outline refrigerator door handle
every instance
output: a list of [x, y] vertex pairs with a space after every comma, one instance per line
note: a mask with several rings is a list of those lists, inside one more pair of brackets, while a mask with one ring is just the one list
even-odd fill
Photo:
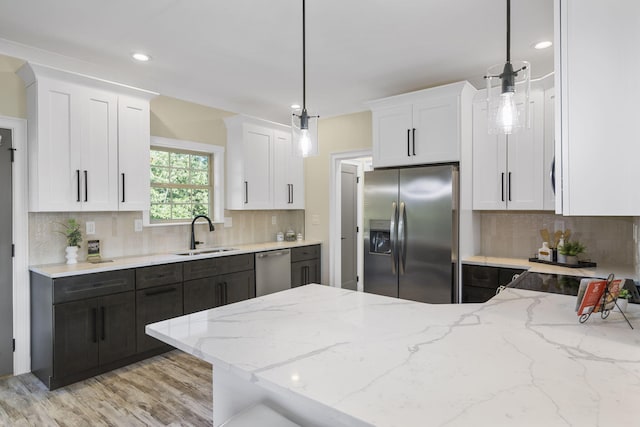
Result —
[[390, 246], [391, 270], [393, 274], [396, 274], [396, 265], [397, 255], [396, 251], [397, 241], [397, 231], [396, 224], [398, 216], [398, 211], [396, 202], [392, 202], [392, 214], [390, 222]]
[[406, 214], [405, 203], [401, 201], [400, 206], [400, 210], [398, 222], [398, 236], [399, 250], [398, 259], [399, 271], [402, 276], [405, 272], [406, 260], [406, 249], [407, 251], [406, 242], [407, 242], [406, 235]]

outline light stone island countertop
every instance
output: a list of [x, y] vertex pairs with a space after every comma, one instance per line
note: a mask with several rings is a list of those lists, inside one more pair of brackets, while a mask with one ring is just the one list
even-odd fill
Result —
[[376, 426], [380, 427], [443, 426], [639, 426], [640, 390], [640, 306], [631, 307], [629, 316], [636, 329], [632, 331], [616, 311], [605, 320], [594, 314], [585, 324], [580, 324], [574, 310], [576, 297], [507, 288], [485, 304], [431, 305], [317, 285], [309, 285], [148, 325], [147, 333], [213, 364], [214, 394], [214, 426], [221, 425], [215, 414], [233, 406], [224, 402], [242, 384], [269, 391], [272, 401], [296, 403], [278, 410], [303, 426]]
[[111, 259], [107, 262], [98, 263], [80, 262], [72, 265], [62, 264], [54, 264], [30, 266], [30, 270], [50, 278], [56, 278], [93, 273], [165, 264], [217, 257], [259, 252], [264, 251], [282, 249], [321, 244], [320, 241], [306, 241], [284, 242], [272, 242], [235, 245], [227, 245], [223, 247], [234, 249], [225, 252], [207, 253], [198, 253], [198, 251], [205, 251], [216, 248], [200, 248], [194, 251], [194, 255], [176, 255], [181, 252], [189, 252], [188, 249], [174, 251], [177, 253], [146, 255], [116, 258]]
[[638, 282], [640, 277], [632, 266], [598, 265], [597, 267], [591, 268], [572, 268], [528, 261], [528, 259], [518, 258], [495, 257], [482, 256], [481, 255], [465, 257], [462, 261], [463, 264], [483, 265], [490, 266], [512, 268], [519, 268], [538, 273], [567, 275], [587, 277], [606, 278], [610, 273], [614, 273], [617, 278], [624, 278], [631, 279]]

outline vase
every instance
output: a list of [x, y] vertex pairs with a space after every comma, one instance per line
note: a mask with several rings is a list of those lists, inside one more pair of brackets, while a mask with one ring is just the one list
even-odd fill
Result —
[[616, 306], [614, 306], [613, 311], [624, 312], [626, 312], [628, 304], [628, 300], [625, 298], [618, 298], [616, 302]]
[[567, 256], [563, 254], [559, 253], [558, 252], [557, 258], [557, 262], [559, 263], [566, 264], [567, 262]]
[[65, 249], [66, 256], [65, 254], [66, 260], [67, 258], [66, 264], [77, 264], [78, 248], [77, 246], [67, 246]]
[[566, 263], [569, 264], [575, 265], [579, 263], [578, 262], [577, 256], [567, 255], [566, 258]]

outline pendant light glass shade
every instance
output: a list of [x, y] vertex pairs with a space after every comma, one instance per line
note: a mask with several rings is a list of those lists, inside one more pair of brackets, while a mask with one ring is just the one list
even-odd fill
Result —
[[[530, 75], [531, 65], [526, 61], [517, 61], [512, 63], [500, 64], [490, 67], [487, 71], [486, 80], [487, 84], [488, 130], [490, 134], [510, 134], [518, 132], [521, 128], [530, 128], [529, 98], [530, 90]], [[514, 72], [514, 68], [519, 71]]]
[[292, 146], [294, 151], [293, 154], [298, 157], [310, 157], [319, 155], [318, 145], [317, 116], [309, 116], [305, 110], [301, 111], [299, 110], [292, 114], [292, 122], [291, 126], [292, 132]]
[[292, 146], [294, 155], [303, 157], [318, 156], [317, 120], [319, 116], [310, 116], [307, 111], [306, 106], [306, 32], [305, 9], [305, 0], [302, 0], [302, 42], [303, 54], [302, 58], [303, 84], [303, 101], [302, 110], [292, 113]]

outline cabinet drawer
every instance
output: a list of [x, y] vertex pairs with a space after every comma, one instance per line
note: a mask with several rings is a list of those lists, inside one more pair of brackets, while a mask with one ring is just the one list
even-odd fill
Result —
[[54, 304], [100, 296], [133, 290], [135, 285], [135, 274], [132, 268], [127, 270], [121, 270], [90, 274], [60, 278], [53, 281], [53, 302]]
[[177, 283], [182, 282], [182, 263], [174, 263], [172, 264], [167, 264], [140, 268], [136, 269], [136, 289], [143, 289], [151, 287]]
[[293, 248], [291, 250], [291, 262], [295, 262], [320, 258], [320, 245], [312, 245], [314, 246], [309, 246]]
[[186, 262], [184, 264], [184, 281], [214, 276], [221, 274], [220, 269], [220, 258], [211, 258], [205, 259]]
[[250, 270], [254, 270], [254, 253], [250, 254], [247, 254], [223, 257], [222, 258], [218, 258], [219, 262], [219, 274], [224, 274]]

